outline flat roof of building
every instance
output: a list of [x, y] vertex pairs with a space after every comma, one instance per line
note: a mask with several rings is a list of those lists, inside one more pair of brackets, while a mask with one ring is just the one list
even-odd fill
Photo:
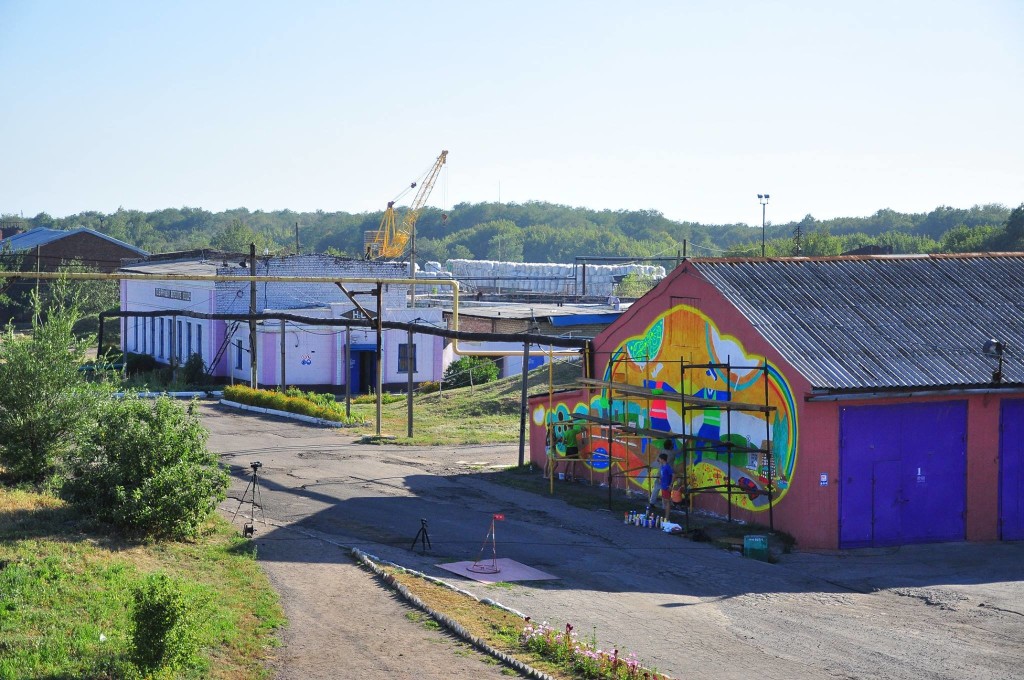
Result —
[[507, 303], [491, 302], [484, 303], [471, 301], [460, 301], [459, 311], [460, 315], [487, 318], [520, 319], [566, 317], [573, 316], [606, 317], [609, 323], [614, 320], [628, 308], [629, 303], [622, 304], [618, 310], [608, 304], [571, 304], [511, 302]]

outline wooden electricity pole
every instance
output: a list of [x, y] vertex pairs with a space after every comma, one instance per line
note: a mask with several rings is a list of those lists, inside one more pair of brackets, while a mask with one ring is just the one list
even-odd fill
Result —
[[[258, 389], [257, 373], [256, 324], [255, 318], [257, 301], [257, 286], [255, 278], [250, 282], [249, 329], [250, 361], [250, 384], [253, 389]], [[256, 243], [250, 243], [250, 273], [252, 277], [256, 276]]]

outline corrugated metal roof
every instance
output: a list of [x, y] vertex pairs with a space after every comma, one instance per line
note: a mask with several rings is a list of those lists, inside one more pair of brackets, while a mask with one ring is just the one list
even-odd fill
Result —
[[69, 230], [56, 230], [43, 227], [38, 227], [25, 232], [16, 234], [0, 242], [0, 248], [9, 247], [12, 252], [18, 252], [29, 251], [37, 247], [46, 245], [62, 238], [81, 233], [87, 233], [115, 244], [141, 255], [147, 255], [146, 251], [125, 242], [85, 227], [81, 227]]
[[[598, 323], [610, 323], [616, 320], [629, 305], [622, 305], [618, 311], [607, 305], [594, 304], [499, 302], [478, 303], [470, 301], [462, 301], [459, 310], [460, 316], [468, 316], [484, 318], [522, 319], [541, 318], [551, 319], [554, 325], [564, 325]], [[574, 320], [556, 321], [559, 317], [570, 318]]]
[[984, 343], [992, 337], [1004, 343], [1003, 367], [1004, 383], [1024, 383], [1024, 253], [993, 254], [760, 259], [691, 259], [692, 265], [713, 284], [752, 322], [760, 333], [819, 390], [851, 390], [990, 386], [996, 360], [981, 353]]

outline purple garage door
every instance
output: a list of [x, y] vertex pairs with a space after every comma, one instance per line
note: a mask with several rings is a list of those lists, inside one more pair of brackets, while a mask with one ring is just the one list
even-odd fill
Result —
[[919, 404], [845, 407], [840, 412], [840, 547], [847, 548], [964, 540], [966, 417], [966, 401]]
[[1001, 405], [1000, 448], [1000, 537], [1004, 540], [1024, 540], [1024, 399], [1004, 400]]

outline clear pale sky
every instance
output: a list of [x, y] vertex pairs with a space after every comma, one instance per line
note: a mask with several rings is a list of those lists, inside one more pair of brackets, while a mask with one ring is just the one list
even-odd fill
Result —
[[768, 221], [868, 215], [882, 208], [916, 212], [994, 202], [1015, 206], [1024, 201], [1024, 0], [759, 1], [567, 2], [190, 2], [0, 0], [0, 141], [0, 213], [69, 215], [80, 211], [177, 207], [377, 211], [428, 168], [442, 149], [449, 149], [449, 164], [428, 203], [446, 209], [460, 202], [539, 200], [598, 209], [654, 209], [675, 220], [760, 225], [761, 209], [755, 194], [769, 192]]

